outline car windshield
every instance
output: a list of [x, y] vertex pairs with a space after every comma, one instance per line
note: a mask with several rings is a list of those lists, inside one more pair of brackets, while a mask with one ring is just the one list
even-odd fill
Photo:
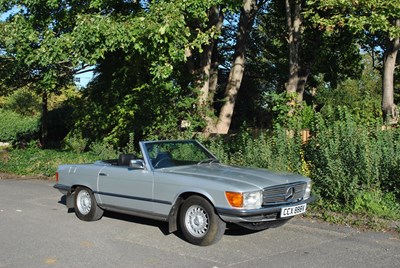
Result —
[[178, 166], [199, 164], [207, 164], [219, 161], [213, 155], [201, 145], [196, 141], [157, 141], [155, 142], [146, 142], [145, 146], [152, 165], [155, 169], [162, 168]]

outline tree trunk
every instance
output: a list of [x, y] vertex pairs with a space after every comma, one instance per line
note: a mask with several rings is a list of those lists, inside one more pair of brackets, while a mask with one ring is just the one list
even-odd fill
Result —
[[285, 0], [286, 17], [286, 21], [288, 29], [289, 58], [289, 76], [288, 81], [286, 85], [286, 92], [291, 95], [296, 95], [296, 101], [299, 102], [303, 100], [303, 96], [304, 82], [302, 86], [301, 83], [305, 81], [302, 80], [299, 73], [300, 71], [300, 60], [299, 53], [301, 38], [301, 29], [302, 21], [301, 12], [302, 4], [301, 0], [294, 0], [294, 9], [293, 7], [294, 14], [292, 14], [291, 0]]
[[42, 107], [41, 126], [41, 147], [43, 148], [47, 148], [48, 136], [48, 120], [47, 116], [48, 112], [48, 93], [44, 90], [42, 93]]
[[[394, 103], [394, 79], [395, 67], [398, 50], [400, 50], [400, 38], [398, 37], [391, 40], [389, 38], [387, 49], [385, 52], [384, 57], [383, 84], [382, 89], [382, 107], [383, 117], [385, 124], [398, 124], [399, 116], [397, 107]], [[400, 27], [400, 19], [396, 19], [395, 23], [396, 27]]]
[[198, 84], [202, 86], [200, 88], [199, 103], [200, 107], [203, 107], [207, 105], [207, 103], [209, 92], [209, 82], [210, 74], [211, 62], [212, 50], [213, 52], [212, 44], [208, 44], [203, 48], [203, 52], [201, 56], [200, 64], [201, 66]]
[[225, 102], [221, 109], [218, 120], [216, 125], [209, 124], [206, 131], [215, 132], [220, 134], [224, 134], [228, 133], [232, 121], [232, 117], [238, 92], [240, 88], [244, 72], [245, 58], [246, 45], [249, 32], [253, 24], [256, 13], [258, 9], [257, 2], [256, 0], [244, 0], [239, 22], [238, 31], [236, 38], [236, 42], [234, 56], [225, 93]]
[[[213, 61], [213, 56], [216, 51], [216, 40], [211, 39], [209, 44], [204, 47], [201, 55], [200, 64], [200, 79], [199, 84], [202, 85], [200, 89], [199, 103], [202, 108], [208, 106], [210, 99], [210, 91], [214, 91], [216, 86], [214, 83], [215, 73]], [[223, 22], [223, 16], [222, 12], [219, 7], [212, 7], [209, 11], [209, 28], [214, 27], [217, 32], [221, 30]]]
[[208, 97], [207, 102], [207, 106], [202, 107], [206, 109], [206, 113], [204, 115], [207, 125], [205, 129], [202, 131], [205, 133], [216, 133], [215, 119], [211, 116], [210, 116], [213, 112], [213, 103], [214, 97], [216, 93], [218, 84], [218, 71], [219, 61], [217, 44], [217, 40], [215, 40], [210, 68], [210, 77], [208, 82], [209, 84]]
[[300, 68], [299, 72], [298, 73], [298, 79], [297, 94], [297, 102], [300, 103], [303, 101], [303, 97], [306, 83], [310, 74], [310, 69], [308, 68]]
[[[208, 98], [211, 105], [211, 103], [214, 98], [215, 94], [217, 90], [218, 82], [218, 75], [219, 69], [218, 71], [219, 64], [219, 60], [218, 49], [217, 44], [218, 40], [215, 40], [215, 43], [213, 49], [213, 53], [212, 58], [210, 71], [209, 90], [209, 94]], [[221, 24], [222, 26], [222, 22], [221, 20]]]

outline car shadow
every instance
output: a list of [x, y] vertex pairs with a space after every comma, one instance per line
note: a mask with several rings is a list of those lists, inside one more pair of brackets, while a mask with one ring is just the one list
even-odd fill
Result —
[[[65, 206], [67, 205], [66, 199], [66, 195], [63, 195], [58, 202], [58, 204], [61, 204]], [[75, 212], [73, 208], [68, 208], [67, 212], [69, 213], [73, 213]]]
[[[168, 223], [166, 222], [159, 221], [140, 217], [121, 213], [109, 211], [105, 211], [103, 215], [103, 217], [111, 218], [113, 219], [140, 224], [158, 227], [160, 230], [164, 235], [168, 235], [170, 234], [168, 230]], [[66, 195], [63, 195], [58, 202], [58, 203], [66, 206]], [[73, 208], [69, 208], [67, 213], [75, 213], [75, 209]]]
[[[171, 233], [169, 231], [169, 227], [167, 222], [159, 221], [131, 215], [110, 211], [105, 211], [103, 217], [139, 224], [144, 225], [152, 226], [156, 227], [166, 236], [173, 234], [183, 240], [185, 239], [178, 226], [178, 231]], [[262, 230], [254, 230], [248, 229], [238, 225], [231, 223], [227, 223], [226, 228], [224, 235], [231, 236], [244, 236], [264, 231], [271, 228], [275, 228], [283, 225], [283, 221], [282, 223], [271, 224], [268, 228]], [[58, 203], [61, 204], [66, 205], [66, 197], [67, 196], [63, 195]], [[75, 213], [74, 208], [69, 208], [67, 213]]]
[[239, 225], [231, 223], [227, 223], [227, 228], [224, 235], [237, 236], [247, 235], [264, 231], [270, 229], [278, 228], [287, 223], [291, 219], [286, 219], [288, 220], [280, 220], [267, 222], [264, 224], [260, 225], [258, 230], [253, 229], [249, 229]]
[[169, 231], [168, 230], [168, 223], [166, 222], [154, 220], [136, 216], [109, 211], [105, 211], [103, 215], [103, 217], [105, 217], [123, 221], [128, 222], [144, 225], [153, 226], [158, 228], [165, 236], [170, 235]]
[[[143, 225], [147, 225], [157, 227], [165, 236], [173, 234], [174, 235], [185, 241], [186, 240], [183, 235], [178, 224], [178, 231], [171, 233], [169, 231], [169, 227], [167, 222], [160, 221], [149, 219], [144, 218], [136, 216], [119, 213], [117, 212], [105, 211], [103, 217], [105, 217]], [[267, 228], [263, 230], [251, 230], [235, 224], [231, 223], [227, 223], [226, 229], [224, 235], [231, 236], [244, 236], [264, 231], [267, 229], [274, 228], [281, 226], [280, 224], [272, 225]]]
[[253, 230], [247, 229], [238, 225], [231, 223], [227, 223], [226, 229], [224, 235], [231, 236], [242, 236], [249, 235], [255, 233], [261, 232], [263, 230]]

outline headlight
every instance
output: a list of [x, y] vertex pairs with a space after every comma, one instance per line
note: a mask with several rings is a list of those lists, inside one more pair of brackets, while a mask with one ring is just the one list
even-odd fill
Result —
[[228, 202], [231, 206], [235, 208], [250, 209], [256, 209], [261, 208], [262, 202], [262, 191], [256, 191], [252, 192], [246, 192], [242, 193], [236, 192], [226, 192], [225, 194]]
[[312, 185], [311, 181], [307, 182], [307, 184], [305, 192], [303, 200], [304, 198], [304, 200], [310, 198]]
[[261, 207], [262, 203], [262, 193], [261, 191], [257, 191], [255, 192], [251, 192], [243, 193], [243, 198], [244, 202], [243, 207], [247, 209], [256, 209]]

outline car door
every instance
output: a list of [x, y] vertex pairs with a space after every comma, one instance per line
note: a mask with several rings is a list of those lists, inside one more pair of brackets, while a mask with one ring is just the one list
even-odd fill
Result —
[[115, 208], [119, 208], [137, 211], [149, 212], [153, 211], [153, 205], [152, 201], [153, 197], [153, 185], [154, 181], [153, 177], [153, 173], [142, 169], [135, 169], [124, 166], [107, 166], [102, 169], [99, 175], [98, 186], [98, 192], [101, 204]]

